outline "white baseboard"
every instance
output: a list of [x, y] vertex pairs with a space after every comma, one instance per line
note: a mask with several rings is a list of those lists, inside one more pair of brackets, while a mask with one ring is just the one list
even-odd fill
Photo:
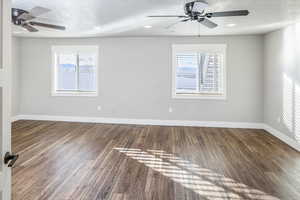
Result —
[[197, 121], [175, 120], [166, 120], [144, 119], [136, 119], [114, 118], [109, 118], [87, 117], [61, 116], [42, 115], [19, 115], [12, 117], [12, 122], [20, 120], [31, 120], [54, 121], [77, 122], [97, 123], [112, 124], [125, 124], [144, 125], [148, 125], [171, 126], [182, 126], [205, 127], [230, 128], [258, 129], [263, 129], [287, 144], [298, 151], [300, 151], [300, 144], [296, 142], [296, 141], [277, 130], [273, 128], [268, 125], [261, 123], [255, 123], [233, 122], [229, 122], [207, 121]]
[[232, 122], [228, 122], [206, 121], [197, 121], [175, 120], [167, 120], [145, 119], [136, 119], [114, 118], [109, 118], [87, 117], [62, 116], [39, 115], [19, 115], [12, 118], [13, 121], [20, 120], [33, 120], [54, 121], [77, 122], [99, 123], [112, 124], [127, 124], [144, 125], [148, 125], [171, 126], [186, 126], [205, 127], [209, 127], [232, 128], [263, 129], [264, 125], [260, 123], [254, 123]]
[[277, 130], [266, 124], [264, 126], [264, 130], [268, 132], [282, 141], [287, 144], [291, 147], [300, 152], [300, 143], [299, 143], [295, 140], [289, 137], [283, 133]]

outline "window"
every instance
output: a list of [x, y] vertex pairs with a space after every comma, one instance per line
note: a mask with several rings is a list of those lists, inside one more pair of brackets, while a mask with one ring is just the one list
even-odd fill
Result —
[[53, 65], [52, 90], [52, 95], [57, 96], [97, 96], [97, 70], [98, 46], [52, 46], [53, 61]]
[[173, 98], [180, 98], [203, 99], [226, 99], [226, 72], [225, 67], [226, 59], [226, 45], [222, 44], [223, 45], [173, 45], [173, 90], [172, 92]]

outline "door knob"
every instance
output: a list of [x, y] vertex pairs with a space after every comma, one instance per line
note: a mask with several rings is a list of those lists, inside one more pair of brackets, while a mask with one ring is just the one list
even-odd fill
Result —
[[8, 152], [5, 154], [4, 160], [4, 164], [8, 164], [8, 167], [13, 167], [13, 166], [18, 158], [19, 158], [19, 155], [18, 154], [14, 155], [16, 154], [12, 154]]

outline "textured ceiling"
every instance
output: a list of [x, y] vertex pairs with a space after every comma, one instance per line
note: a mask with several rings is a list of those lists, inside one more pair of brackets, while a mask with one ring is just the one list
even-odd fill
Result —
[[[265, 33], [277, 29], [300, 19], [300, 0], [206, 0], [209, 4], [208, 11], [223, 11], [241, 9], [248, 9], [251, 15], [244, 17], [238, 17], [216, 18], [211, 20], [219, 24], [218, 28], [211, 30], [195, 22], [180, 23], [170, 28], [165, 28], [178, 21], [178, 19], [153, 19], [147, 18], [148, 15], [167, 14], [184, 14], [183, 7], [185, 0], [13, 0], [13, 7], [29, 10], [37, 5], [51, 9], [52, 11], [41, 16], [42, 17], [39, 21], [59, 24], [67, 27], [67, 31], [59, 31], [43, 29], [39, 32], [35, 33], [29, 33], [19, 27], [14, 26], [14, 35], [18, 36], [41, 37], [89, 37], [114, 35], [121, 36], [168, 36], [172, 35], [177, 36], [212, 35], [256, 34]], [[143, 27], [150, 24], [153, 28], [147, 29]], [[233, 27], [229, 27], [228, 24], [237, 24]]]

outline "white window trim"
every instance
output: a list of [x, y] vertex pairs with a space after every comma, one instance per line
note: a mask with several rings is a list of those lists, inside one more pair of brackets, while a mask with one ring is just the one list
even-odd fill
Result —
[[[99, 74], [98, 76], [98, 71], [99, 59], [98, 61], [99, 53], [99, 47], [97, 46], [87, 46], [89, 45], [79, 46], [69, 45], [67, 46], [52, 46], [51, 52], [52, 56], [51, 73], [51, 96], [56, 97], [97, 97], [98, 95], [98, 80]], [[57, 81], [56, 80], [56, 67], [57, 69], [56, 53], [60, 52], [64, 52], [64, 53], [68, 52], [72, 53], [85, 52], [90, 52], [93, 51], [97, 52], [96, 55], [96, 64], [95, 68], [96, 78], [96, 90], [95, 92], [77, 91], [57, 91], [56, 88]]]
[[[172, 98], [175, 99], [187, 99], [220, 100], [226, 100], [227, 98], [227, 72], [226, 68], [227, 58], [227, 45], [225, 44], [173, 44], [172, 47]], [[205, 52], [220, 53], [224, 56], [222, 60], [222, 70], [223, 77], [222, 75], [223, 90], [222, 94], [209, 94], [211, 93], [203, 94], [180, 94], [176, 93], [176, 77], [177, 61], [176, 57], [178, 53], [190, 53], [201, 52], [201, 51]]]

